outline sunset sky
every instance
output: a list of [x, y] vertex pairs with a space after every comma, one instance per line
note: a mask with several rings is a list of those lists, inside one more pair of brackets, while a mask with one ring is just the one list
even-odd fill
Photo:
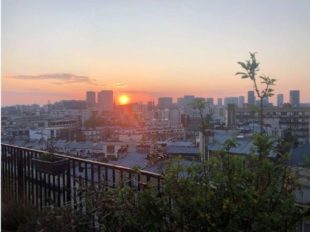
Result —
[[242, 80], [233, 74], [241, 70], [236, 61], [243, 61], [249, 58], [249, 51], [257, 51], [257, 58], [261, 64], [261, 73], [277, 79], [275, 93], [284, 93], [287, 102], [290, 89], [301, 89], [301, 102], [310, 102], [310, 0], [285, 0], [251, 1], [241, 0], [211, 1], [151, 0], [140, 1], [130, 0], [124, 1], [80, 0], [7, 0], [2, 2], [2, 105], [39, 103], [46, 104], [48, 100], [52, 102], [63, 99], [84, 99], [86, 90], [98, 91], [111, 88], [117, 95], [128, 94], [133, 101], [155, 100], [160, 96], [169, 96], [176, 97], [189, 94], [201, 97], [218, 97], [246, 95], [247, 91], [253, 89], [250, 80]]

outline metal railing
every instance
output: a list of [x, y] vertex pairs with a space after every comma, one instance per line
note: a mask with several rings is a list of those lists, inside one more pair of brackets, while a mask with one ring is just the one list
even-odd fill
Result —
[[73, 208], [82, 201], [81, 188], [87, 186], [91, 187], [98, 186], [113, 187], [127, 185], [139, 191], [149, 184], [155, 186], [159, 193], [161, 189], [162, 175], [142, 170], [135, 170], [130, 168], [94, 161], [58, 154], [53, 154], [57, 157], [66, 160], [65, 165], [61, 168], [64, 169], [53, 174], [49, 171], [45, 171], [38, 167], [36, 163], [40, 157], [46, 156], [47, 152], [5, 144], [1, 144], [1, 159], [2, 171], [1, 175], [2, 181], [2, 200], [19, 200], [30, 203], [41, 209], [49, 205], [62, 206], [70, 204]]

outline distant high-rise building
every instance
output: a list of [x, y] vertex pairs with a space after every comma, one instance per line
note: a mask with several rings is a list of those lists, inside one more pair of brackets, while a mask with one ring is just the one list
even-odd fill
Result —
[[208, 98], [206, 98], [206, 102], [210, 105], [213, 106], [214, 104], [214, 99], [210, 97]]
[[245, 97], [243, 96], [239, 96], [238, 101], [238, 106], [243, 106], [245, 102]]
[[98, 103], [98, 107], [103, 110], [105, 111], [109, 111], [113, 110], [113, 91], [111, 90], [103, 90], [99, 92], [98, 93], [98, 98], [97, 96]]
[[158, 99], [158, 108], [164, 109], [169, 108], [172, 106], [172, 101], [173, 103], [172, 97], [161, 97], [159, 98]]
[[290, 104], [294, 107], [298, 107], [300, 104], [300, 91], [298, 90], [291, 90], [290, 93]]
[[223, 106], [223, 99], [222, 98], [218, 98], [217, 100], [217, 104], [219, 107]]
[[236, 104], [228, 104], [227, 107], [227, 127], [232, 128], [234, 128], [236, 125]]
[[96, 104], [96, 93], [93, 91], [87, 91], [86, 94], [86, 101], [87, 107], [94, 107]]
[[190, 95], [185, 95], [183, 98], [184, 105], [186, 105], [190, 104], [194, 101], [195, 97], [196, 96]]
[[185, 112], [188, 113], [192, 110], [192, 106], [191, 105], [195, 99], [195, 96], [191, 95], [185, 95], [183, 98], [183, 103]]
[[284, 103], [284, 95], [282, 94], [278, 94], [277, 97], [277, 106], [279, 107], [283, 105]]
[[246, 102], [250, 105], [255, 105], [256, 99], [255, 100], [255, 95], [254, 91], [248, 91], [248, 102]]
[[269, 97], [267, 96], [266, 95], [263, 99], [263, 105], [266, 106], [269, 104]]
[[228, 104], [231, 104], [238, 105], [238, 99], [239, 101], [238, 97], [225, 97], [224, 100], [224, 106], [228, 106]]

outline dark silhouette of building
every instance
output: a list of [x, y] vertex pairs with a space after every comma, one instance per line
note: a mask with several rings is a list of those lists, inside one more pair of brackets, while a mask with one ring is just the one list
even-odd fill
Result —
[[284, 95], [282, 94], [278, 94], [277, 97], [277, 106], [279, 107], [283, 106], [284, 102]]
[[227, 107], [227, 127], [231, 128], [235, 128], [236, 126], [236, 105], [234, 104], [228, 104]]
[[111, 90], [103, 90], [99, 92], [98, 93], [98, 98], [97, 96], [98, 106], [99, 108], [105, 111], [109, 111], [113, 110], [113, 91]]
[[254, 91], [248, 91], [248, 104], [251, 105], [255, 105], [256, 99], [255, 100], [255, 95]]
[[87, 107], [94, 107], [96, 104], [96, 93], [93, 91], [87, 91], [86, 94], [86, 101]]
[[298, 90], [291, 90], [290, 93], [290, 104], [294, 107], [298, 107], [300, 104], [300, 91]]

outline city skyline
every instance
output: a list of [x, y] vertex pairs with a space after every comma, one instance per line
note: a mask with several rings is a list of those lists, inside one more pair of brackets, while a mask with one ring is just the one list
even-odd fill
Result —
[[[305, 29], [310, 19], [310, 3], [306, 1], [274, 1], [246, 2], [237, 0], [233, 6], [226, 1], [213, 2], [197, 1], [190, 2], [180, 1], [158, 2], [130, 1], [126, 2], [88, 1], [4, 1], [2, 5], [2, 27], [3, 31], [2, 42], [2, 105], [25, 104], [37, 103], [46, 104], [48, 100], [53, 102], [64, 99], [84, 99], [87, 90], [98, 92], [105, 89], [112, 89], [116, 96], [126, 94], [135, 102], [153, 100], [167, 96], [175, 98], [185, 95], [194, 95], [198, 97], [225, 97], [247, 95], [247, 91], [252, 90], [252, 82], [242, 80], [234, 75], [239, 70], [238, 61], [244, 61], [250, 51], [258, 51], [257, 58], [261, 65], [261, 72], [276, 79], [275, 94], [284, 94], [285, 102], [288, 102], [290, 90], [300, 89], [300, 103], [310, 103], [310, 71], [308, 65], [310, 61], [310, 31]], [[276, 97], [272, 97], [271, 102], [276, 103]]]
[[[209, 97], [201, 96], [189, 95], [185, 95], [174, 97], [165, 95], [157, 97], [143, 101], [135, 101], [132, 95], [126, 93], [126, 92], [114, 94], [116, 93], [112, 90], [108, 90], [104, 89], [97, 92], [90, 90], [86, 91], [81, 99], [74, 99], [70, 98], [66, 99], [58, 99], [55, 101], [48, 100], [47, 104], [50, 104], [51, 104], [63, 101], [70, 101], [85, 102], [87, 107], [97, 107], [101, 105], [99, 95], [103, 92], [111, 92], [112, 95], [109, 100], [113, 105], [123, 105], [140, 103], [147, 104], [151, 102], [159, 106], [162, 104], [162, 100], [171, 102], [168, 104], [178, 104], [182, 101], [187, 97], [191, 97], [193, 99], [203, 99], [207, 103], [212, 103], [212, 105], [217, 105], [221, 106], [224, 100], [225, 104], [234, 104], [240, 106], [244, 104], [248, 104], [252, 105], [259, 104], [259, 99], [254, 95], [256, 91], [250, 90], [245, 95], [233, 96], [217, 97], [207, 96]], [[300, 102], [300, 90], [290, 90], [288, 94], [278, 93], [271, 97], [267, 97], [264, 101], [268, 103], [273, 104], [273, 106], [281, 106], [285, 103], [286, 104], [294, 104], [291, 106], [295, 106], [295, 103], [292, 103], [292, 97], [291, 96], [292, 92], [298, 92], [298, 97], [293, 100], [299, 104], [301, 104], [309, 106], [310, 102]], [[24, 105], [28, 105], [37, 104], [42, 106], [46, 104], [46, 103], [41, 104], [37, 102], [26, 103], [26, 104], [21, 103], [6, 105], [2, 102], [2, 106]], [[270, 98], [275, 98], [271, 102]], [[252, 96], [248, 95], [252, 92]], [[281, 100], [278, 99], [281, 95]], [[279, 101], [282, 102], [279, 105]]]

